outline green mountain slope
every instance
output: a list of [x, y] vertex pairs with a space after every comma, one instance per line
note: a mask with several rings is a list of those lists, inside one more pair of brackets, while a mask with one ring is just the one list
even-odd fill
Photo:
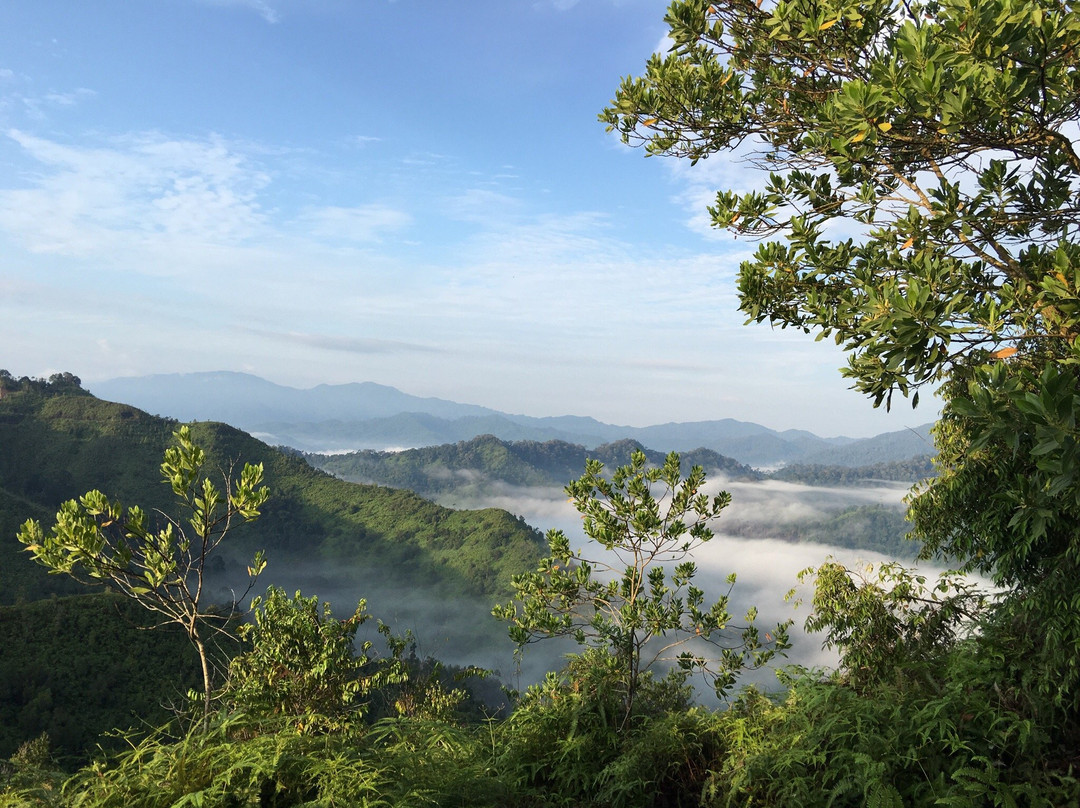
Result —
[[[263, 463], [272, 498], [258, 521], [231, 534], [232, 558], [225, 559], [223, 573], [259, 548], [266, 550], [273, 571], [300, 560], [306, 564], [321, 563], [341, 578], [353, 571], [379, 571], [380, 577], [477, 596], [503, 595], [513, 574], [533, 567], [541, 550], [540, 535], [522, 521], [501, 510], [453, 511], [436, 505], [410, 492], [348, 483], [310, 467], [302, 458], [276, 450], [227, 425], [212, 423], [193, 424], [194, 437], [207, 450], [210, 462], [224, 469], [247, 462]], [[61, 502], [96, 487], [126, 503], [169, 510], [171, 493], [160, 481], [157, 466], [177, 424], [125, 405], [105, 402], [86, 394], [77, 384], [59, 388], [26, 380], [22, 385], [8, 385], [0, 399], [0, 589], [0, 604], [74, 591], [63, 576], [45, 576], [27, 562], [14, 536], [19, 524], [29, 517], [49, 520]]]
[[157, 726], [171, 717], [167, 705], [183, 705], [187, 690], [199, 684], [199, 663], [193, 648], [179, 627], [145, 630], [154, 623], [151, 614], [129, 599], [111, 593], [42, 600], [24, 605], [0, 607], [0, 734], [0, 759], [10, 756], [21, 742], [47, 732], [52, 746], [62, 757], [87, 755], [99, 743], [114, 749], [125, 745], [119, 737], [103, 737], [104, 732], [116, 728]]
[[814, 464], [795, 464], [769, 473], [768, 477], [772, 479], [816, 485], [833, 486], [869, 486], [882, 483], [893, 482], [915, 483], [937, 475], [930, 455], [924, 455], [906, 460], [880, 463], [858, 467]]

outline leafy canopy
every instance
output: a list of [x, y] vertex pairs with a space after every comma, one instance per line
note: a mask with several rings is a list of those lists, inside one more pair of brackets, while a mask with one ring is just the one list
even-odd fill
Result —
[[292, 718], [301, 730], [333, 728], [342, 723], [361, 706], [354, 701], [365, 693], [366, 678], [360, 675], [369, 661], [370, 641], [364, 641], [356, 649], [356, 632], [371, 618], [362, 599], [351, 616], [343, 620], [333, 618], [329, 603], [319, 601], [318, 596], [303, 597], [299, 591], [290, 599], [281, 588], [271, 586], [264, 595], [251, 600], [252, 621], [239, 626], [238, 633], [245, 650], [230, 662], [227, 696], [230, 703], [255, 715], [271, 715]]
[[1042, 688], [1080, 699], [1080, 499], [1080, 160], [1074, 142], [1080, 120], [1080, 11], [1071, 0], [782, 0], [778, 2], [677, 0], [666, 15], [674, 48], [649, 60], [643, 77], [625, 79], [602, 119], [628, 143], [644, 145], [648, 153], [700, 160], [730, 150], [768, 173], [757, 190], [719, 192], [709, 212], [715, 226], [764, 241], [739, 270], [740, 306], [750, 319], [835, 339], [848, 354], [845, 375], [877, 405], [936, 386], [945, 402], [935, 434], [940, 475], [917, 490], [909, 511], [926, 556], [942, 555], [990, 575], [1009, 592], [1004, 604], [1023, 629], [1043, 636]]
[[602, 118], [629, 143], [643, 143], [649, 153], [702, 159], [721, 151], [738, 150], [770, 174], [761, 191], [719, 192], [710, 211], [714, 224], [740, 234], [769, 239], [740, 269], [741, 308], [753, 319], [833, 337], [849, 351], [848, 375], [878, 403], [944, 378], [953, 369], [983, 365], [997, 348], [1030, 342], [1041, 351], [1073, 351], [1080, 261], [1075, 243], [1080, 205], [1080, 161], [1070, 140], [1080, 107], [1080, 80], [1076, 68], [1080, 21], [1071, 3], [953, 0], [920, 3], [788, 0], [764, 5], [750, 0], [673, 2], [667, 17], [674, 50], [649, 60], [644, 77], [626, 79]]

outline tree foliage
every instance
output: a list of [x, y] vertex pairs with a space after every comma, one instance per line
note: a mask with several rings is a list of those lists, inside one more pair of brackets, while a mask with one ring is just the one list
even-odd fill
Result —
[[[667, 15], [674, 51], [651, 59], [642, 78], [626, 79], [603, 119], [629, 142], [642, 142], [650, 152], [699, 159], [746, 144], [756, 163], [771, 172], [762, 190], [719, 193], [710, 211], [714, 224], [744, 235], [783, 238], [764, 243], [740, 271], [741, 306], [751, 318], [834, 336], [849, 352], [848, 376], [877, 402], [940, 380], [956, 368], [980, 367], [1000, 344], [1069, 352], [1075, 335], [1077, 201], [1080, 197], [1080, 159], [1072, 147], [1070, 126], [1080, 113], [1080, 83], [1076, 69], [1080, 22], [1071, 4], [1048, 0], [952, 0], [920, 3], [787, 0], [763, 6], [751, 0], [674, 2]], [[834, 221], [843, 219], [859, 235], [837, 240]]]
[[[670, 453], [662, 467], [648, 467], [645, 453], [637, 451], [627, 465], [618, 467], [608, 478], [600, 461], [587, 461], [585, 474], [565, 487], [577, 510], [582, 514], [584, 534], [596, 545], [597, 556], [591, 558], [571, 549], [569, 538], [559, 529], [547, 533], [551, 553], [534, 572], [514, 577], [516, 600], [493, 610], [496, 616], [510, 622], [510, 635], [520, 648], [534, 640], [557, 636], [570, 636], [580, 645], [603, 649], [613, 657], [623, 672], [618, 684], [623, 690], [623, 722], [631, 715], [644, 672], [664, 659], [675, 664], [677, 677], [700, 671], [710, 676], [718, 695], [727, 692], [743, 668], [760, 666], [787, 646], [786, 623], [762, 637], [753, 622], [757, 612], [751, 608], [743, 627], [732, 627], [728, 593], [709, 605], [704, 591], [693, 582], [698, 570], [691, 558], [696, 549], [714, 537], [710, 524], [731, 501], [726, 491], [710, 496], [704, 492], [706, 478], [701, 467], [694, 467], [684, 480], [678, 453]], [[729, 593], [736, 576], [728, 575]]]
[[369, 661], [370, 642], [366, 641], [356, 647], [356, 633], [370, 618], [364, 601], [360, 602], [351, 616], [343, 620], [333, 618], [329, 604], [315, 596], [303, 597], [299, 591], [290, 599], [281, 588], [270, 587], [263, 597], [254, 598], [251, 604], [252, 620], [237, 629], [244, 650], [230, 662], [227, 696], [230, 703], [255, 715], [270, 715], [294, 718], [301, 729], [320, 729], [337, 724], [360, 707], [355, 701], [366, 683], [360, 674]]
[[626, 79], [602, 118], [628, 142], [644, 144], [649, 153], [699, 159], [734, 150], [769, 173], [757, 191], [720, 191], [710, 211], [714, 225], [764, 241], [739, 273], [740, 306], [750, 319], [835, 339], [849, 355], [845, 374], [877, 404], [891, 404], [895, 392], [917, 401], [920, 388], [938, 386], [946, 404], [935, 434], [940, 475], [919, 488], [910, 512], [926, 556], [941, 554], [990, 575], [1012, 594], [1003, 606], [1017, 616], [1017, 631], [1044, 633], [1044, 690], [1057, 690], [1068, 704], [1080, 699], [1080, 595], [1075, 585], [1080, 569], [1078, 450], [1080, 410], [1080, 159], [1074, 145], [1080, 111], [1080, 13], [1074, 3], [1055, 0], [951, 0], [922, 2], [783, 0], [779, 2], [679, 0], [668, 11], [672, 51], [649, 60], [644, 77]]
[[867, 566], [865, 570], [852, 570], [831, 559], [816, 568], [810, 568], [800, 573], [800, 580], [814, 578], [812, 612], [805, 622], [806, 631], [814, 633], [825, 632], [824, 646], [840, 651], [840, 670], [855, 687], [870, 689], [884, 682], [894, 682], [907, 676], [926, 676], [926, 666], [937, 662], [953, 648], [958, 640], [971, 635], [988, 604], [987, 596], [972, 582], [954, 573], [942, 573], [932, 586], [927, 586], [927, 578], [893, 562]]
[[[221, 488], [204, 471], [206, 452], [193, 442], [189, 428], [181, 427], [175, 434], [176, 444], [166, 450], [161, 467], [162, 480], [171, 487], [177, 503], [176, 514], [160, 514], [165, 526], [155, 529], [148, 514], [138, 505], [127, 508], [96, 490], [63, 504], [48, 534], [37, 521], [28, 519], [17, 536], [34, 559], [54, 573], [66, 573], [86, 583], [107, 583], [169, 623], [179, 624], [199, 652], [203, 676], [204, 721], [209, 714], [212, 689], [211, 664], [207, 642], [214, 630], [224, 630], [224, 625], [233, 615], [233, 607], [205, 603], [207, 563], [236, 521], [249, 522], [257, 518], [270, 493], [262, 484], [262, 466], [246, 464], [235, 481], [228, 472], [222, 472], [223, 484]], [[248, 569], [249, 588], [266, 564], [260, 551]]]

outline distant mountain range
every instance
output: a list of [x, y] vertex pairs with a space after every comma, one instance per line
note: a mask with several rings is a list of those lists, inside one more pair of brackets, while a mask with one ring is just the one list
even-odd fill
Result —
[[219, 372], [156, 375], [115, 379], [93, 385], [92, 392], [101, 398], [132, 404], [146, 411], [180, 419], [222, 421], [239, 427], [268, 442], [311, 452], [404, 449], [467, 441], [480, 435], [491, 435], [506, 441], [563, 441], [592, 448], [628, 438], [659, 452], [707, 449], [758, 468], [798, 463], [854, 467], [898, 461], [932, 453], [929, 425], [863, 439], [823, 438], [803, 430], [776, 431], [758, 424], [729, 419], [635, 427], [606, 424], [589, 417], [565, 416], [542, 418], [504, 413], [486, 407], [412, 395], [373, 382], [319, 386], [305, 390], [278, 385], [247, 373]]

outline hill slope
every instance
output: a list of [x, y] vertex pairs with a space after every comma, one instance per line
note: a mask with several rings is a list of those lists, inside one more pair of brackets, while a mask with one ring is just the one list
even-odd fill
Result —
[[[485, 597], [506, 592], [510, 575], [533, 567], [541, 549], [538, 533], [503, 510], [455, 511], [433, 504], [410, 492], [348, 483], [314, 469], [298, 457], [276, 450], [227, 425], [212, 423], [193, 424], [194, 437], [207, 450], [211, 465], [227, 468], [236, 463], [263, 462], [272, 497], [258, 522], [235, 532], [230, 563], [241, 563], [254, 549], [265, 548], [273, 569], [301, 561], [310, 566], [319, 563], [336, 573], [377, 574], [406, 586], [422, 582], [426, 587]], [[172, 505], [169, 489], [160, 483], [158, 465], [177, 423], [124, 405], [100, 401], [79, 388], [51, 389], [41, 383], [6, 392], [0, 400], [0, 548], [0, 603], [74, 591], [63, 576], [46, 576], [29, 563], [13, 535], [27, 517], [50, 519], [62, 501], [96, 487], [127, 503], [168, 511]]]
[[148, 631], [156, 622], [151, 614], [129, 599], [113, 593], [42, 600], [17, 606], [0, 606], [0, 683], [0, 759], [9, 757], [21, 742], [47, 732], [52, 746], [62, 757], [87, 755], [99, 743], [112, 750], [125, 746], [122, 737], [101, 737], [108, 730], [162, 725], [171, 715], [166, 705], [184, 705], [188, 688], [199, 686], [199, 663], [195, 651], [180, 628], [171, 626]]

